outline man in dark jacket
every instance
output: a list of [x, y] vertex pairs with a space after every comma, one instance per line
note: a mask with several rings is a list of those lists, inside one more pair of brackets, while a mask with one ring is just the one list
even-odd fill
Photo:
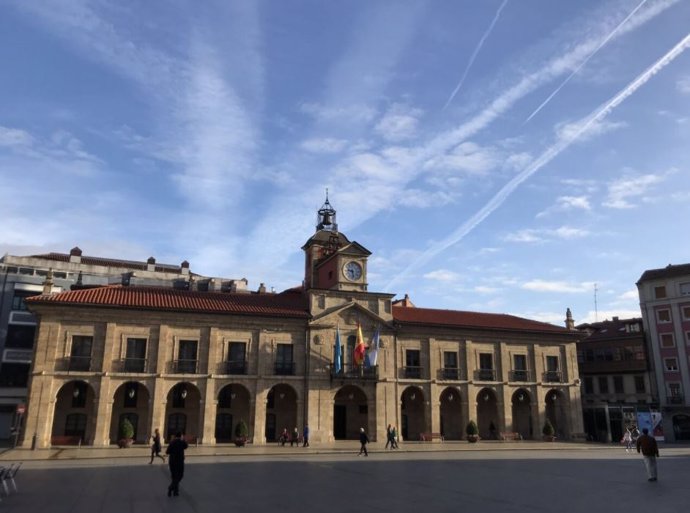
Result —
[[179, 484], [183, 477], [184, 473], [184, 451], [189, 447], [186, 441], [182, 439], [182, 433], [178, 432], [165, 451], [169, 456], [169, 466], [171, 474], [171, 483], [168, 488], [168, 496], [179, 496]]
[[364, 429], [365, 428], [360, 428], [360, 443], [361, 445], [360, 450], [358, 455], [361, 455], [363, 452], [365, 456], [368, 456], [368, 454], [366, 446], [369, 441], [368, 437]]
[[657, 481], [657, 466], [656, 459], [659, 455], [656, 439], [648, 434], [648, 429], [644, 428], [642, 431], [643, 434], [638, 438], [636, 444], [637, 452], [643, 454], [644, 462], [648, 476], [648, 481]]

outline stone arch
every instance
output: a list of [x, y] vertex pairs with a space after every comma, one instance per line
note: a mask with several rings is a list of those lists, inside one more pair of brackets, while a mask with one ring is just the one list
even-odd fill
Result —
[[134, 429], [134, 439], [136, 443], [147, 443], [151, 435], [149, 423], [151, 402], [151, 397], [147, 387], [142, 383], [135, 381], [127, 381], [118, 386], [113, 395], [111, 422], [109, 438], [111, 443], [117, 443], [119, 436], [119, 427], [122, 420], [125, 417], [129, 418], [133, 425]]
[[368, 421], [369, 417], [367, 395], [360, 387], [353, 385], [345, 385], [338, 390], [334, 395], [333, 404], [334, 411], [333, 420], [333, 435], [336, 440], [355, 440], [359, 439], [360, 428], [365, 428], [368, 432]]
[[51, 445], [92, 445], [95, 436], [96, 420], [95, 402], [97, 397], [94, 389], [88, 382], [81, 380], [74, 380], [65, 383], [60, 387], [56, 394], [51, 435]]
[[428, 432], [428, 428], [425, 415], [425, 405], [426, 401], [423, 390], [419, 387], [415, 386], [408, 386], [403, 391], [401, 395], [401, 424], [400, 434], [404, 440], [419, 440], [422, 433]]
[[440, 404], [440, 423], [442, 436], [447, 440], [460, 440], [464, 438], [464, 421], [462, 413], [462, 405], [460, 391], [455, 387], [447, 387], [441, 392], [439, 400]]
[[215, 438], [217, 443], [229, 443], [233, 441], [235, 428], [242, 419], [247, 425], [249, 429], [249, 437], [251, 438], [254, 431], [253, 420], [250, 416], [250, 392], [245, 386], [235, 383], [230, 383], [220, 388], [216, 397], [217, 401], [215, 433]]
[[512, 405], [512, 428], [513, 432], [519, 433], [523, 439], [530, 439], [534, 437], [534, 429], [532, 421], [532, 400], [531, 395], [528, 390], [521, 388], [513, 393], [511, 401]]
[[164, 436], [169, 441], [174, 435], [178, 431], [182, 432], [186, 440], [192, 442], [201, 437], [202, 433], [200, 411], [201, 394], [197, 386], [189, 382], [179, 382], [171, 387], [167, 395], [166, 404]]
[[273, 386], [268, 392], [266, 400], [266, 417], [265, 436], [267, 442], [273, 442], [278, 440], [282, 431], [287, 428], [288, 434], [292, 433], [293, 428], [297, 427], [297, 393], [293, 387], [285, 383], [281, 383]]
[[498, 403], [497, 397], [495, 392], [492, 388], [484, 387], [477, 395], [476, 401], [477, 415], [477, 421], [480, 437], [486, 439], [497, 439], [500, 428], [499, 422]]

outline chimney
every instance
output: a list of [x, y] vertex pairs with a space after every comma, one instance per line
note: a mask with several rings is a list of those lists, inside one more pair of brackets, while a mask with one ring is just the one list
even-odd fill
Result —
[[614, 322], [618, 322], [619, 321], [619, 317], [617, 316], [613, 316], [612, 319]]
[[75, 247], [70, 250], [70, 254], [69, 261], [71, 263], [77, 263], [77, 264], [81, 263], [82, 250], [78, 247], [75, 246]]
[[52, 294], [53, 282], [53, 275], [52, 268], [50, 268], [47, 273], [44, 282], [42, 283], [43, 287], [42, 295], [48, 295]]
[[575, 330], [575, 325], [570, 308], [567, 308], [566, 313], [565, 327], [570, 330]]
[[148, 258], [147, 263], [147, 271], [155, 272], [155, 265], [156, 261], [154, 257], [152, 257], [152, 256]]
[[259, 290], [258, 288], [258, 293], [262, 294], [266, 293], [266, 288], [264, 283], [260, 283]]
[[190, 265], [188, 261], [187, 262], [186, 260], [181, 263], [181, 274], [184, 275], [188, 275], [190, 271], [189, 269]]

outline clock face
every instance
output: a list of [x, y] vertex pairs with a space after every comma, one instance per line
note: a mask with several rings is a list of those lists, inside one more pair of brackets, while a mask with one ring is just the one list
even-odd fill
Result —
[[362, 275], [362, 267], [357, 262], [351, 261], [344, 266], [344, 275], [348, 280], [353, 281], [360, 279]]

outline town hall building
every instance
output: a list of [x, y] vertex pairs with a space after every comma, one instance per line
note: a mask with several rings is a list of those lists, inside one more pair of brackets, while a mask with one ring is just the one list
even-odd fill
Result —
[[[515, 433], [526, 439], [538, 439], [547, 418], [555, 428], [557, 438], [567, 440], [583, 432], [576, 348], [576, 341], [583, 336], [568, 318], [566, 328], [510, 315], [422, 308], [414, 305], [409, 297], [394, 302], [394, 294], [369, 292], [367, 278], [368, 250], [338, 231], [335, 211], [328, 200], [319, 211], [316, 232], [304, 243], [305, 271], [303, 285], [277, 293], [260, 288], [257, 292], [213, 290], [192, 285], [187, 289], [126, 284], [84, 287], [53, 293], [49, 275], [42, 294], [25, 300], [38, 320], [22, 446], [39, 448], [74, 443], [104, 447], [118, 442], [118, 429], [125, 417], [133, 424], [135, 442], [146, 443], [156, 427], [167, 438], [177, 431], [202, 445], [232, 443], [237, 423], [246, 422], [252, 444], [275, 443], [283, 429], [300, 431], [308, 423], [312, 443], [357, 438], [360, 428], [365, 428], [373, 440], [383, 440], [387, 425], [397, 425], [403, 441], [427, 438], [464, 439], [467, 422], [475, 420], [484, 439]], [[378, 347], [375, 364], [356, 364], [353, 356], [359, 330], [370, 351]]]

